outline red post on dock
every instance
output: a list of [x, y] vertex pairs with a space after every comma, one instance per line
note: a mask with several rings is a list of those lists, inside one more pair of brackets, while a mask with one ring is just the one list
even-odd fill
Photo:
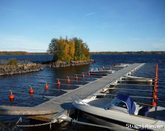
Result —
[[157, 92], [158, 92], [158, 78], [159, 80], [158, 75], [158, 64], [156, 64], [156, 70], [154, 71], [156, 71], [154, 84], [154, 91]]
[[152, 105], [153, 107], [157, 107], [157, 102], [156, 101], [152, 101]]
[[[153, 95], [152, 106], [157, 107], [158, 101], [158, 64], [156, 64], [155, 75], [154, 85], [153, 90]], [[156, 108], [155, 107], [155, 109], [156, 109]]]
[[153, 100], [156, 101], [158, 100], [158, 97], [157, 92], [153, 92]]
[[158, 80], [158, 64], [156, 64], [156, 77]]

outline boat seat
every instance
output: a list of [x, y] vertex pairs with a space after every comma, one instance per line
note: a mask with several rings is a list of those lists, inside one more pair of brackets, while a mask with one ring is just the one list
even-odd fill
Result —
[[145, 116], [147, 116], [148, 110], [149, 112], [149, 107], [148, 106], [144, 106], [139, 110], [138, 115]]

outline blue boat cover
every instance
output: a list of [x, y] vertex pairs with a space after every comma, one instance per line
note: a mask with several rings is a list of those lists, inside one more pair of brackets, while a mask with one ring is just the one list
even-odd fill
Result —
[[134, 114], [136, 106], [135, 108], [135, 104], [132, 98], [131, 99], [129, 95], [118, 94], [116, 97], [118, 99], [124, 102], [125, 103], [126, 103], [128, 110], [129, 114]]

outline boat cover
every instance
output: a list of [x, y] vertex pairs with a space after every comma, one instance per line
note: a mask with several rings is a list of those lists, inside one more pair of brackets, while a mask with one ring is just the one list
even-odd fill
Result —
[[134, 102], [132, 98], [128, 95], [123, 94], [119, 94], [115, 97], [118, 97], [116, 98], [124, 102], [125, 103], [126, 103], [128, 110], [129, 114], [134, 114], [135, 110], [136, 107]]

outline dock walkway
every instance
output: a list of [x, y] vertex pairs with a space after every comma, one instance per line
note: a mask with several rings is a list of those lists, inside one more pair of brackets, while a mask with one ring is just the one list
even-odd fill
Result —
[[112, 74], [108, 74], [108, 75], [96, 80], [84, 85], [80, 86], [80, 87], [62, 95], [57, 97], [55, 97], [43, 103], [33, 107], [27, 107], [9, 106], [0, 106], [0, 114], [5, 115], [24, 115], [31, 116], [31, 118], [46, 121], [50, 121], [57, 117], [63, 112], [72, 108], [71, 104], [74, 99], [78, 97], [79, 98], [85, 98], [91, 95], [105, 87], [109, 85], [109, 84], [118, 80], [125, 75], [136, 70], [145, 64], [134, 63], [136, 64], [131, 64], [128, 66]]

